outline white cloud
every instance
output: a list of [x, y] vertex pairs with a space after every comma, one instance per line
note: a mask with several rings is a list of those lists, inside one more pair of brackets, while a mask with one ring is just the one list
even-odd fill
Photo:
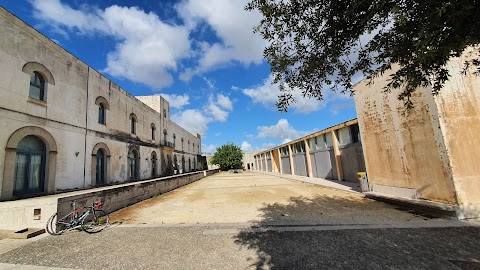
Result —
[[293, 141], [291, 140], [293, 139], [288, 138], [286, 139], [285, 139], [280, 143], [283, 144]]
[[263, 60], [263, 49], [267, 43], [257, 34], [253, 33], [253, 27], [259, 23], [262, 17], [259, 12], [255, 11], [249, 12], [244, 10], [245, 6], [250, 0], [188, 0], [177, 6], [178, 13], [182, 16], [188, 26], [192, 29], [202, 27], [202, 23], [207, 23], [213, 30], [220, 41], [212, 44], [204, 42], [199, 43], [201, 56], [198, 62], [198, 66], [194, 68], [185, 70], [181, 75], [181, 79], [186, 80], [190, 79], [193, 75], [200, 74], [227, 64], [233, 61], [236, 61], [246, 65], [254, 63], [259, 65]]
[[[261, 16], [258, 11], [248, 12], [243, 9], [249, 0], [186, 0], [175, 6], [177, 14], [183, 21], [183, 25], [178, 25], [165, 21], [152, 12], [146, 12], [137, 7], [125, 7], [113, 5], [102, 10], [85, 4], [75, 9], [69, 4], [63, 3], [59, 0], [32, 0], [35, 17], [41, 20], [43, 25], [47, 26], [66, 36], [73, 31], [83, 35], [105, 35], [114, 38], [115, 49], [107, 54], [107, 66], [102, 70], [114, 76], [145, 84], [156, 89], [171, 85], [173, 81], [172, 73], [178, 72], [179, 61], [189, 58], [193, 58], [194, 66], [181, 68], [179, 78], [183, 80], [188, 80], [193, 76], [236, 62], [245, 65], [263, 63], [263, 49], [267, 43], [257, 34], [253, 33], [253, 27], [259, 23]], [[205, 41], [209, 35], [203, 35], [204, 29], [211, 29], [217, 38], [214, 42]], [[215, 86], [209, 83], [210, 88]]]
[[262, 150], [266, 150], [276, 147], [274, 146], [278, 146], [276, 144], [272, 143], [266, 143], [262, 144], [262, 145], [259, 150], [262, 151]]
[[104, 10], [89, 8], [85, 5], [80, 9], [76, 10], [58, 0], [36, 0], [32, 2], [36, 17], [46, 22], [55, 29], [66, 28], [70, 31], [77, 31], [81, 34], [101, 34], [113, 37], [117, 42], [115, 50], [108, 53], [107, 58], [107, 65], [103, 71], [117, 77], [125, 78], [135, 82], [140, 82], [157, 89], [170, 85], [174, 81], [170, 73], [177, 70], [177, 62], [182, 59], [190, 57], [192, 52], [189, 37], [190, 31], [184, 26], [174, 25], [164, 22], [154, 13], [147, 13], [136, 7], [120, 7], [115, 5], [108, 7]]
[[194, 110], [190, 109], [188, 110], [182, 111], [175, 114], [171, 117], [174, 122], [184, 128], [190, 132], [194, 133], [198, 133], [204, 135], [207, 129], [207, 124], [213, 120], [208, 117], [204, 116], [203, 112], [199, 110]]
[[209, 89], [214, 90], [215, 90], [215, 81], [207, 79], [206, 77], [203, 77], [204, 80], [207, 84], [209, 88]]
[[[313, 98], [303, 97], [300, 90], [297, 89], [291, 92], [296, 101], [295, 103], [291, 103], [290, 107], [294, 112], [302, 114], [307, 114], [322, 109], [330, 102], [337, 99], [344, 99], [349, 97], [342, 94], [333, 92], [327, 89], [327, 90], [323, 92], [323, 100], [321, 101]], [[251, 98], [254, 103], [258, 103], [269, 109], [275, 110], [277, 108], [275, 104], [278, 100], [278, 96], [282, 94], [277, 84], [273, 84], [273, 78], [271, 74], [267, 79], [265, 79], [261, 85], [251, 88], [243, 89], [243, 93]]]
[[265, 137], [282, 139], [282, 140], [300, 137], [300, 133], [290, 126], [287, 120], [285, 119], [280, 119], [277, 123], [277, 124], [270, 126], [260, 126], [256, 128], [259, 132], [257, 137], [260, 138], [265, 138]]
[[216, 146], [211, 144], [209, 145], [202, 144], [202, 151], [203, 153], [207, 153], [214, 154], [212, 153], [216, 152], [216, 148], [217, 148]]
[[241, 150], [245, 152], [251, 152], [253, 149], [252, 145], [246, 141], [243, 141], [241, 145]]
[[161, 94], [161, 96], [165, 98], [169, 103], [170, 107], [178, 109], [181, 109], [182, 107], [187, 105], [190, 104], [189, 101], [189, 96], [185, 94], [184, 95], [168, 94]]
[[217, 101], [220, 106], [225, 109], [231, 111], [233, 110], [233, 104], [231, 100], [226, 96], [222, 94], [218, 94], [217, 97]]
[[[218, 122], [224, 122], [228, 119], [229, 111], [233, 111], [233, 105], [229, 98], [221, 94], [218, 94], [216, 100], [213, 95], [209, 97], [207, 102], [202, 110], [192, 109], [187, 110], [178, 112], [172, 116], [172, 120], [178, 124], [191, 132], [197, 132], [202, 135], [204, 135], [208, 128], [208, 124], [215, 121]], [[186, 100], [184, 98], [177, 98], [178, 102]], [[182, 97], [181, 95], [176, 97]], [[188, 99], [185, 101], [188, 102]], [[183, 95], [187, 97], [189, 96]], [[228, 110], [225, 108], [226, 106]]]
[[216, 99], [212, 96], [209, 97], [207, 104], [208, 104], [205, 108], [205, 113], [213, 118], [217, 121], [220, 122], [225, 122], [228, 118], [229, 114], [230, 113], [228, 112], [233, 110], [233, 103], [228, 97], [221, 94], [217, 94]]
[[206, 109], [207, 113], [212, 116], [215, 120], [221, 122], [225, 122], [227, 119], [229, 114], [227, 111], [223, 110], [218, 106], [214, 103], [210, 103]]

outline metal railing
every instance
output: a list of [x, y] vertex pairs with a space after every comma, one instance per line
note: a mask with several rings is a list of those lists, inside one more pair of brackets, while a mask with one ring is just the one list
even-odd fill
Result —
[[171, 142], [169, 142], [165, 140], [161, 141], [160, 145], [162, 146], [174, 148], [175, 146], [175, 144]]

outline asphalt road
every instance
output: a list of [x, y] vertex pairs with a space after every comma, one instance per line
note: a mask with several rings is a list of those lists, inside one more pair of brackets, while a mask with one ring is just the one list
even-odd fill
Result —
[[393, 206], [363, 198], [360, 194], [351, 193], [254, 173], [232, 175], [219, 174], [112, 214], [118, 223], [95, 235], [73, 230], [62, 236], [47, 236], [0, 255], [0, 268], [46, 270], [41, 266], [82, 269], [480, 269], [480, 227], [478, 222], [465, 223], [442, 217], [434, 218], [398, 209]]

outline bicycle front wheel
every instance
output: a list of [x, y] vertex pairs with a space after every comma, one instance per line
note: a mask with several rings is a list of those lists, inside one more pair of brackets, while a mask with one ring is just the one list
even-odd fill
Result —
[[58, 235], [62, 234], [66, 231], [71, 227], [72, 213], [72, 212], [68, 213], [70, 212], [63, 211], [65, 212], [58, 212], [54, 214], [48, 219], [46, 227], [46, 230], [49, 234], [54, 235]]
[[82, 229], [88, 233], [96, 233], [101, 231], [106, 228], [109, 224], [109, 216], [104, 211], [100, 210], [95, 210], [94, 212], [90, 212], [85, 218], [82, 222]]

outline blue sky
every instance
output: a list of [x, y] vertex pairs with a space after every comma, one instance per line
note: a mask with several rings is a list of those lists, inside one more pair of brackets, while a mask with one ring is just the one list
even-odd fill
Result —
[[100, 1], [80, 0], [0, 0], [2, 6], [53, 40], [87, 64], [99, 71], [133, 95], [145, 95], [160, 94], [170, 101], [172, 119], [187, 130], [202, 133], [202, 147], [204, 152], [214, 152], [215, 148], [227, 142], [232, 142], [242, 147], [244, 151], [267, 149], [284, 142], [356, 117], [353, 98], [339, 93], [325, 92], [323, 101], [298, 97], [298, 102], [292, 105], [287, 113], [279, 112], [274, 104], [279, 93], [278, 86], [272, 85], [269, 65], [263, 58], [264, 40], [252, 30], [262, 17], [257, 12], [246, 12], [243, 8], [248, 1], [240, 0], [204, 0], [158, 1], [149, 0], [127, 1], [104, 0]]

